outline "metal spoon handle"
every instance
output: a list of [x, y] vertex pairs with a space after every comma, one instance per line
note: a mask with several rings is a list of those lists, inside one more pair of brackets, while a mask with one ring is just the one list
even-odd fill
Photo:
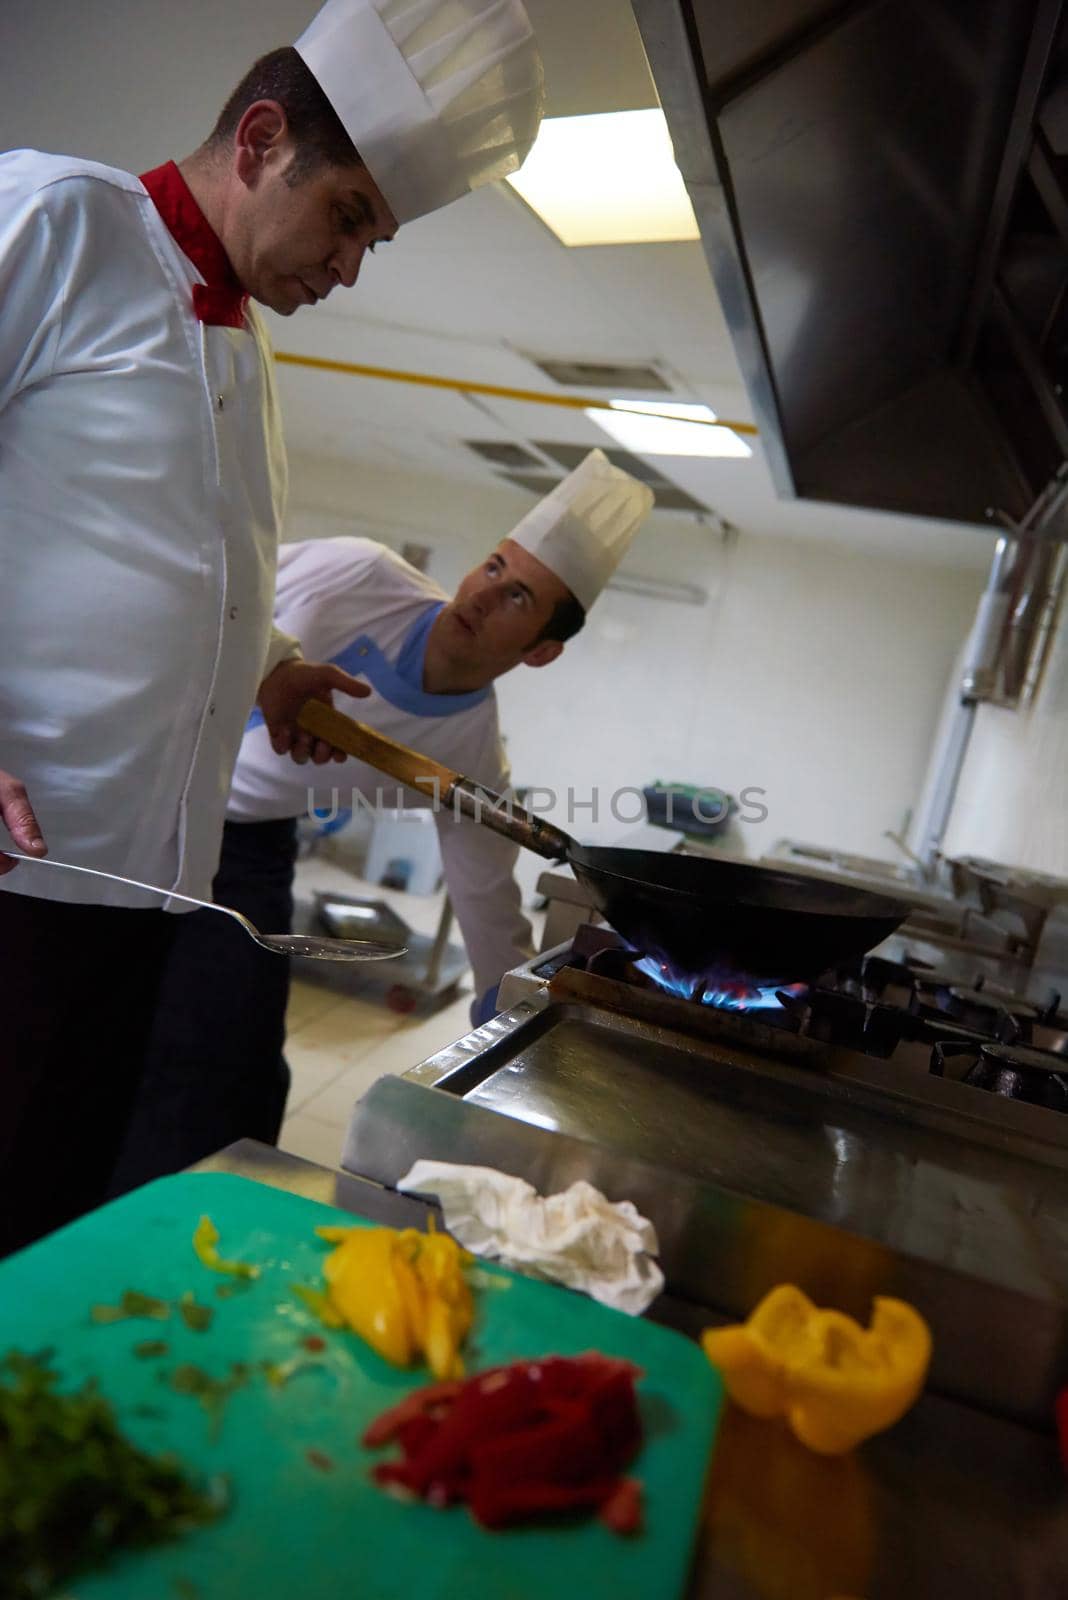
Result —
[[347, 961], [389, 959], [406, 953], [406, 945], [390, 946], [374, 940], [343, 940], [296, 934], [263, 934], [249, 919], [235, 909], [112, 873], [43, 857], [35, 857], [6, 849], [3, 853], [14, 859], [63, 869], [105, 879], [226, 915], [234, 919], [257, 944], [275, 954], [301, 953], [314, 957]]
[[36, 857], [5, 849], [4, 854], [14, 859], [80, 873], [123, 884], [203, 908], [227, 912], [243, 922], [248, 922], [241, 914], [228, 908], [155, 885], [132, 879], [113, 873], [60, 861], [47, 857]]

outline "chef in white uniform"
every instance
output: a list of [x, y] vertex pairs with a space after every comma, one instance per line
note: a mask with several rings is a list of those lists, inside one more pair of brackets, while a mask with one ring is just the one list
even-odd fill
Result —
[[[339, 695], [337, 706], [390, 737], [499, 792], [510, 780], [499, 729], [494, 680], [517, 667], [544, 669], [556, 660], [626, 551], [654, 501], [651, 491], [594, 450], [462, 581], [454, 598], [384, 545], [362, 538], [335, 538], [281, 546], [275, 622], [320, 657], [368, 680], [372, 694], [358, 702]], [[279, 1135], [290, 1073], [282, 1055], [289, 963], [260, 953], [223, 919], [200, 912], [184, 924], [164, 984], [150, 1064], [116, 1181], [117, 1190], [185, 1166], [243, 1136], [274, 1143]], [[216, 898], [258, 921], [269, 914], [275, 927], [290, 916], [297, 816], [363, 802], [373, 808], [432, 804], [353, 758], [314, 773], [276, 755], [261, 718], [255, 713], [243, 740], [230, 797]], [[497, 984], [505, 971], [531, 955], [530, 935], [513, 872], [518, 849], [511, 842], [443, 807], [436, 814], [445, 878], [473, 969], [476, 994], [473, 1022], [493, 1014]]]
[[[254, 300], [285, 315], [355, 282], [364, 254], [402, 224], [518, 167], [534, 138], [542, 105], [541, 64], [521, 0], [328, 0], [299, 41], [256, 62], [230, 99], [209, 139], [189, 158], [138, 177], [80, 159], [21, 150], [0, 157], [0, 818], [21, 850], [209, 897], [232, 771], [251, 705], [259, 704], [275, 751], [322, 763], [334, 752], [296, 729], [295, 714], [306, 697], [364, 692], [339, 666], [301, 661], [298, 640], [271, 625], [276, 546], [284, 510], [285, 464], [268, 341]], [[0, 1034], [0, 1254], [100, 1200], [136, 1094], [156, 989], [180, 907], [97, 880], [0, 855], [0, 959], [6, 996]]]

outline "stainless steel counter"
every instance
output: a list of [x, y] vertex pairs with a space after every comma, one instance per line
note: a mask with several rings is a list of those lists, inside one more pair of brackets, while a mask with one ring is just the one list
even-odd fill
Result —
[[[969, 1088], [876, 1060], [825, 1051], [822, 1060], [759, 1060], [730, 1040], [710, 1044], [668, 1037], [654, 1025], [571, 1001], [532, 1012], [517, 1024], [510, 1044], [460, 1087], [464, 1102], [579, 1140], [595, 1141], [620, 1159], [649, 1160], [680, 1174], [795, 1211], [964, 1272], [984, 1275], [1025, 1294], [1068, 1293], [1068, 1121], [1034, 1107], [991, 1099], [997, 1121], [979, 1120], [988, 1103]], [[439, 1059], [409, 1075], [414, 1081], [453, 1089], [448, 1064]]]
[[250, 1139], [237, 1142], [194, 1165], [190, 1170], [200, 1172], [224, 1172], [241, 1176], [296, 1195], [340, 1208], [384, 1225], [424, 1227], [428, 1211], [440, 1215], [437, 1207], [351, 1174], [327, 1168]]
[[596, 1005], [577, 992], [583, 977], [565, 972], [521, 1002], [404, 1075], [376, 1083], [355, 1108], [342, 1156], [343, 1167], [391, 1187], [419, 1156], [500, 1167], [551, 1193], [582, 1177], [616, 1199], [631, 1198], [657, 1227], [662, 1263], [672, 1292], [740, 1317], [776, 1282], [794, 1280], [813, 1297], [867, 1319], [872, 1293], [896, 1294], [921, 1305], [937, 1336], [932, 1382], [945, 1394], [1036, 1426], [1048, 1419], [1055, 1391], [1068, 1374], [1068, 1117], [932, 1077], [926, 1070], [825, 1045], [711, 1008], [684, 1008], [689, 1032], [657, 1023], [663, 1001], [622, 986], [624, 1011], [609, 1007], [613, 987], [600, 979]]
[[[898, 1426], [845, 1459], [823, 1460], [804, 1450], [778, 1425], [759, 1423], [728, 1407], [713, 1460], [702, 1530], [688, 1600], [830, 1600], [834, 1596], [877, 1600], [1063, 1600], [1068, 1594], [1068, 1497], [1051, 1436], [928, 1394]], [[235, 1172], [391, 1224], [419, 1223], [428, 1207], [385, 1188], [245, 1141], [200, 1164], [198, 1169]], [[701, 1304], [663, 1295], [648, 1314], [690, 1336], [721, 1318]], [[477, 1572], [470, 1574], [471, 1595], [479, 1595]]]

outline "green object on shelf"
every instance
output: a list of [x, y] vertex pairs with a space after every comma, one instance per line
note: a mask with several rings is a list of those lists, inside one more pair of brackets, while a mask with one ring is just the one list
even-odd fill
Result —
[[724, 827], [734, 807], [732, 797], [720, 789], [676, 782], [665, 783], [659, 780], [643, 790], [649, 822], [702, 837], [718, 832]]

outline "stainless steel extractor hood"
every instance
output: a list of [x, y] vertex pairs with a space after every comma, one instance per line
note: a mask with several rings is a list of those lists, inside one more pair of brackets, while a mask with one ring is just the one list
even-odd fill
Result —
[[786, 495], [983, 524], [993, 509], [1020, 518], [1068, 454], [1068, 412], [1062, 390], [1068, 358], [1068, 25], [1064, 0], [632, 0], [777, 489]]

